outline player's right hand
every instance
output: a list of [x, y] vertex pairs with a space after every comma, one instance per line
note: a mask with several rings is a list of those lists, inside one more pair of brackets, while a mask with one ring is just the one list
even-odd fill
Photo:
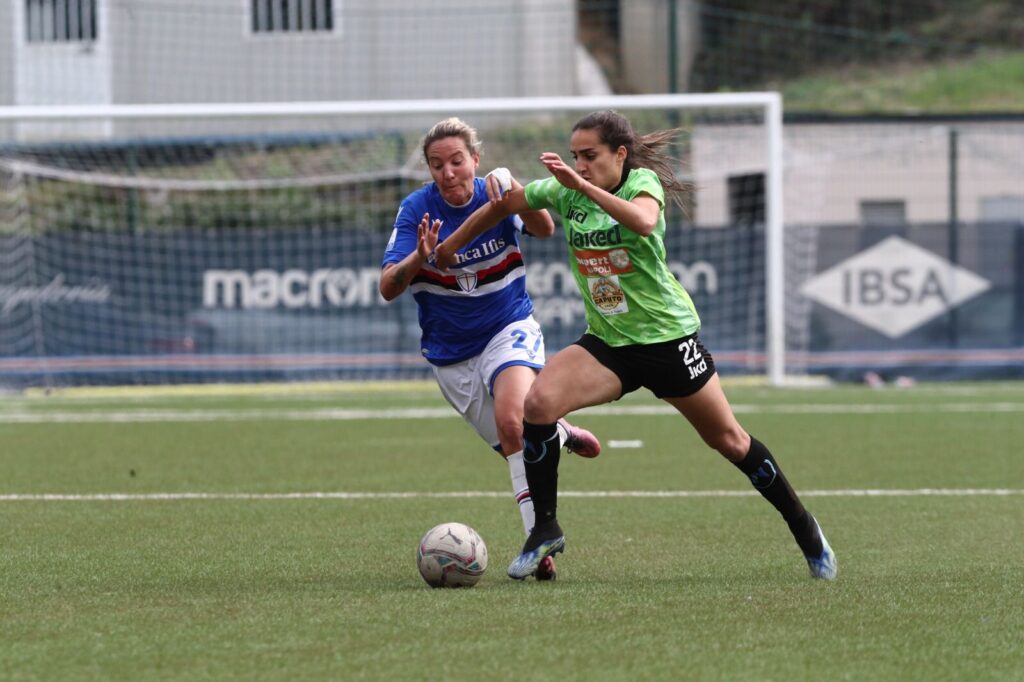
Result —
[[586, 181], [556, 153], [552, 152], [545, 152], [540, 155], [540, 161], [559, 183], [568, 189], [580, 191]]

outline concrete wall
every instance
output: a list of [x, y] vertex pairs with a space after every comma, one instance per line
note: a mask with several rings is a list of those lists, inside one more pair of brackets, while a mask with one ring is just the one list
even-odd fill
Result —
[[[25, 3], [12, 1], [9, 7], [5, 7], [12, 32], [10, 46], [12, 59], [8, 59], [10, 80], [10, 105], [109, 104], [112, 100], [110, 76], [110, 52], [111, 38], [105, 12], [100, 11], [97, 23], [98, 40], [82, 42], [28, 42], [25, 32]], [[111, 129], [108, 123], [94, 121], [74, 122], [17, 123], [15, 135], [22, 141], [39, 139], [48, 141], [107, 135]]]
[[[786, 124], [784, 132], [784, 217], [786, 224], [821, 225], [848, 225], [861, 223], [861, 201], [905, 201], [907, 223], [944, 222], [949, 219], [949, 129], [955, 125], [959, 135], [959, 220], [969, 222], [982, 219], [982, 205], [996, 197], [1009, 202], [1024, 198], [1024, 121], [1003, 123], [966, 121], [953, 123], [876, 123]], [[691, 163], [698, 187], [697, 220], [700, 225], [722, 225], [729, 221], [727, 184], [729, 176], [763, 172], [766, 166], [763, 130], [760, 126], [705, 126], [695, 129]]]
[[[13, 104], [14, 98], [13, 86], [15, 53], [14, 48], [14, 40], [15, 28], [13, 24], [12, 9], [9, 4], [0, 0], [0, 106], [8, 106]], [[14, 123], [0, 121], [0, 142], [9, 139], [13, 135]]]
[[114, 66], [114, 99], [119, 103], [247, 101], [285, 101], [553, 95], [574, 94], [575, 3], [570, 0], [436, 0], [426, 3], [403, 0], [334, 0], [334, 30], [327, 32], [253, 34], [249, 6], [244, 0], [203, 0], [201, 16], [162, 0], [136, 0], [132, 4], [109, 7], [113, 34], [116, 38]]
[[0, 1], [0, 106], [13, 104], [13, 97], [14, 51], [15, 27], [13, 21], [13, 7], [8, 3]]
[[111, 102], [110, 73], [110, 54], [111, 36], [107, 12], [100, 10], [97, 28], [98, 40], [82, 42], [28, 42], [25, 33], [25, 6], [23, 2], [14, 2], [11, 14], [14, 36], [13, 45], [15, 53], [13, 104], [28, 105], [71, 104], [106, 104]]
[[[620, 2], [620, 30], [619, 41], [624, 79], [638, 93], [687, 92], [690, 72], [699, 46], [700, 26], [699, 12], [695, 0], [650, 0], [646, 2]], [[674, 1], [676, 16], [676, 81], [674, 89], [670, 79], [670, 7]]]
[[134, 0], [130, 6], [124, 4], [108, 7], [112, 33], [116, 38], [113, 79], [116, 104], [197, 102], [276, 101], [319, 99], [343, 99], [352, 85], [347, 77], [354, 46], [346, 32], [351, 30], [336, 13], [334, 32], [253, 34], [248, 4], [239, 0], [207, 0], [185, 12], [177, 4], [151, 0]]

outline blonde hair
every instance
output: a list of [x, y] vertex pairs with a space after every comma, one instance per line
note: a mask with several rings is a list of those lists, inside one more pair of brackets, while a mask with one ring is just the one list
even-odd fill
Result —
[[471, 154], [480, 154], [482, 146], [476, 130], [457, 117], [450, 117], [435, 124], [424, 137], [421, 146], [424, 159], [428, 161], [427, 154], [429, 146], [439, 140], [450, 137], [458, 137], [463, 141]]

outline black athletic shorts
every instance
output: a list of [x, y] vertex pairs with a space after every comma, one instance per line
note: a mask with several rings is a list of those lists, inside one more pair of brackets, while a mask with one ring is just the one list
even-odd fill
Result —
[[575, 342], [590, 353], [601, 364], [617, 375], [623, 387], [622, 396], [643, 387], [650, 389], [657, 398], [685, 397], [695, 393], [703, 387], [715, 372], [713, 359], [696, 334], [665, 342], [612, 347], [594, 335], [585, 334]]

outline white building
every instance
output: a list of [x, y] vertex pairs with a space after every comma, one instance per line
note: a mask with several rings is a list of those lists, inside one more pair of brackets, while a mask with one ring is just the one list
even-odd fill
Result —
[[424, 3], [399, 0], [123, 0], [0, 0], [0, 105], [111, 104], [396, 99], [580, 94], [575, 36], [577, 23], [575, 0], [433, 0]]

